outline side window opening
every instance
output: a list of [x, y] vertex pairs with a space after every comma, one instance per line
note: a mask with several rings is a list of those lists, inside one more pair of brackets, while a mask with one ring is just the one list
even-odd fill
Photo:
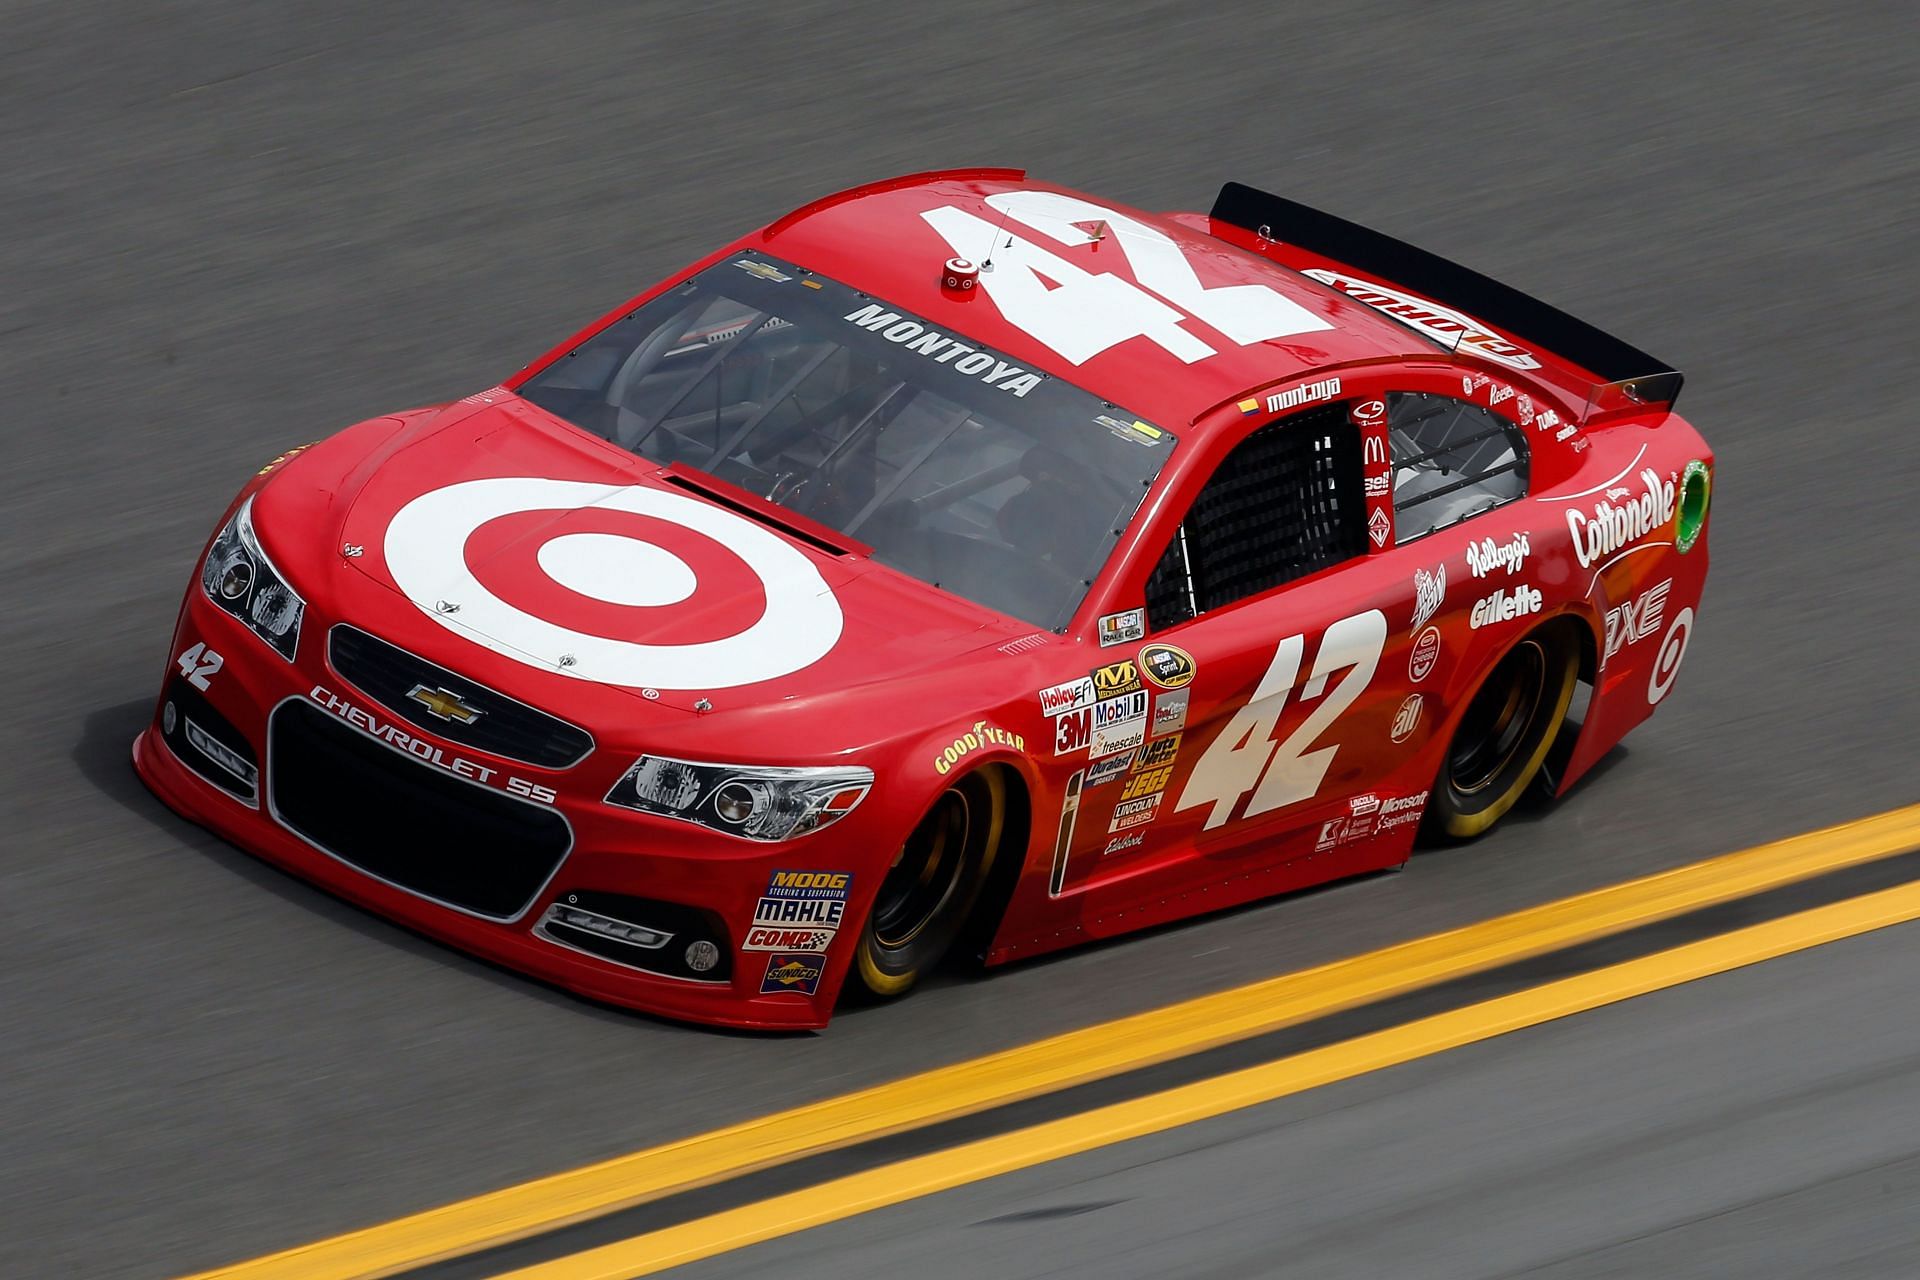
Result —
[[1256, 429], [1230, 452], [1201, 491], [1151, 575], [1145, 590], [1150, 626], [1159, 630], [1364, 553], [1367, 547], [1359, 436], [1347, 419], [1348, 405], [1339, 402], [1281, 419]]
[[1392, 464], [1396, 543], [1404, 544], [1526, 495], [1529, 457], [1524, 436], [1516, 427], [1490, 410], [1453, 398], [1434, 394], [1394, 392], [1387, 397]]

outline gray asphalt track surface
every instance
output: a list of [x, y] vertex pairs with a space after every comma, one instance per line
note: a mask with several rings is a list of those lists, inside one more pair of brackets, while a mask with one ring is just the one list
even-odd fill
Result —
[[[1616, 6], [1317, 4], [638, 5], [634, 4], [282, 5], [0, 2], [0, 440], [0, 1275], [160, 1276], [282, 1247], [857, 1085], [1916, 800], [1914, 367], [1920, 75], [1909, 6]], [[1286, 193], [1453, 255], [1617, 332], [1688, 371], [1684, 408], [1718, 448], [1712, 581], [1685, 673], [1658, 717], [1559, 809], [1391, 876], [1284, 900], [847, 1013], [820, 1036], [759, 1038], [691, 1030], [590, 1006], [427, 943], [274, 872], [167, 813], [133, 779], [126, 748], [150, 711], [178, 598], [210, 523], [233, 489], [276, 452], [367, 416], [477, 391], [714, 242], [825, 192], [898, 171], [1002, 163], [1148, 208], [1204, 208], [1227, 177]], [[1488, 1251], [1433, 1212], [1434, 1171], [1398, 1177], [1375, 1157], [1305, 1166], [1286, 1116], [1252, 1112], [1168, 1138], [1169, 1165], [1134, 1168], [1128, 1194], [1196, 1208], [1264, 1159], [1356, 1190], [1314, 1240], [1383, 1274], [1426, 1274], [1426, 1241], [1447, 1240], [1449, 1274], [1478, 1275], [1597, 1240], [1632, 1216], [1575, 1193], [1631, 1168], [1636, 1195], [1747, 1176], [1773, 1140], [1719, 1132], [1702, 1100], [1749, 1035], [1781, 1077], [1747, 1094], [1764, 1117], [1802, 1083], [1833, 1171], [1891, 1152], [1879, 1107], [1912, 1117], [1911, 1083], [1845, 1083], [1913, 1060], [1884, 1017], [1920, 980], [1911, 929], [1418, 1065], [1292, 1107], [1357, 1147], [1419, 1135], [1423, 1167], [1444, 1158], [1469, 1216], [1486, 1195]], [[1916, 1179], [1909, 1164], [1884, 1175], [1903, 1214], [1806, 1197], [1796, 1211], [1911, 1251]], [[1642, 1090], [1608, 1094], [1618, 1148], [1570, 1142], [1596, 1121], [1571, 1081], [1657, 1053]], [[1680, 1123], [1701, 1126], [1686, 1161], [1640, 1160], [1630, 1146]], [[1529, 1117], [1478, 1129], [1465, 1119], [1526, 1082]], [[1789, 982], [1819, 1029], [1798, 1040], [1768, 1010]], [[1026, 1176], [1037, 1198], [1115, 1167], [1091, 1162]], [[1182, 1229], [1192, 1267], [1200, 1273], [1217, 1237]], [[1706, 1256], [1723, 1238], [1706, 1227], [1673, 1243]], [[1346, 1213], [1366, 1205], [1392, 1226], [1370, 1237]], [[943, 1200], [928, 1223], [970, 1220]]]
[[1633, 1280], [1720, 1277], [1912, 1280], [1920, 1266], [1920, 1131], [1892, 1119], [1920, 1114], [1920, 1025], [1886, 1011], [1908, 1005], [1920, 931], [1910, 926], [1733, 973], [1234, 1114], [863, 1215], [681, 1269], [686, 1280], [772, 1276], [800, 1280], [911, 1274], [931, 1280], [1089, 1276], [1109, 1280], [1292, 1278], [1304, 1280]]

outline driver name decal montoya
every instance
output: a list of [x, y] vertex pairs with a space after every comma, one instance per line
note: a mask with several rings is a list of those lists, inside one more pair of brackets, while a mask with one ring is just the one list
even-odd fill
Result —
[[[501, 477], [460, 482], [424, 493], [401, 507], [388, 525], [383, 546], [387, 567], [399, 589], [434, 621], [475, 644], [540, 670], [617, 686], [662, 689], [724, 689], [778, 678], [809, 667], [830, 652], [841, 636], [844, 616], [831, 589], [806, 555], [764, 527], [720, 507], [666, 490], [529, 477]], [[560, 533], [541, 544], [535, 558], [542, 576], [536, 589], [511, 602], [484, 584], [468, 561], [468, 543], [475, 533], [496, 520], [531, 512], [590, 511], [641, 517], [620, 533]], [[682, 603], [705, 611], [755, 590], [765, 599], [758, 616], [719, 638], [684, 644], [640, 643], [569, 626], [559, 617], [572, 595], [594, 603], [633, 608], [665, 608]], [[713, 545], [746, 568], [752, 581], [703, 582], [688, 560], [711, 564]]]
[[1145, 338], [1188, 365], [1216, 354], [1218, 349], [1185, 326], [1197, 320], [1240, 346], [1332, 328], [1328, 321], [1264, 284], [1203, 285], [1181, 247], [1162, 232], [1108, 208], [1059, 192], [1019, 190], [990, 194], [985, 202], [999, 214], [1070, 248], [1109, 241], [1117, 246], [1134, 279], [1093, 268], [1090, 257], [1076, 263], [1031, 240], [954, 206], [939, 206], [920, 215], [944, 240], [954, 254], [981, 262], [980, 287], [1005, 319], [1076, 366], [1129, 339]]
[[977, 378], [988, 385], [1023, 398], [1040, 383], [1040, 376], [903, 316], [871, 303], [842, 318], [913, 352], [952, 366], [957, 372]]

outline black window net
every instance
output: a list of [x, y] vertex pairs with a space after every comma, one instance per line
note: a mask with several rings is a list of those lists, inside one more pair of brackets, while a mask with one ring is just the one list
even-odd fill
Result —
[[1229, 454], [1202, 491], [1149, 579], [1145, 598], [1152, 627], [1164, 628], [1366, 552], [1366, 533], [1359, 432], [1347, 420], [1347, 405], [1334, 403], [1257, 428]]

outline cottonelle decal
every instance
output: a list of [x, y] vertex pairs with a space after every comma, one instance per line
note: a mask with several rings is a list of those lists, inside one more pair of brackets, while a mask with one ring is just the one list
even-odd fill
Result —
[[1303, 273], [1431, 338], [1449, 350], [1464, 349], [1482, 357], [1513, 368], [1536, 369], [1540, 367], [1530, 352], [1462, 313], [1350, 274], [1312, 267]]
[[1638, 495], [1617, 500], [1609, 495], [1595, 503], [1590, 513], [1570, 508], [1566, 515], [1575, 555], [1582, 568], [1588, 568], [1664, 526], [1674, 518], [1677, 477], [1663, 480], [1653, 468], [1643, 468], [1638, 477], [1641, 487]]
[[[808, 667], [829, 653], [842, 635], [843, 615], [835, 595], [806, 555], [762, 526], [713, 504], [651, 486], [618, 486], [532, 477], [503, 477], [465, 481], [429, 491], [409, 501], [392, 517], [384, 537], [384, 559], [396, 585], [426, 616], [467, 641], [549, 673], [629, 688], [722, 690], [774, 679]], [[716, 544], [751, 573], [766, 605], [758, 618], [723, 638], [687, 644], [642, 644], [575, 629], [556, 619], [569, 592], [618, 606], [665, 608], [691, 600], [695, 609], [739, 595], [745, 583], [701, 581], [686, 557], [699, 558], [700, 543]], [[484, 584], [467, 562], [467, 543], [476, 532], [502, 518], [533, 512], [589, 510], [640, 516], [631, 533], [585, 532], [553, 534], [538, 546], [534, 559], [541, 578], [516, 604]], [[661, 526], [675, 531], [661, 539]]]

